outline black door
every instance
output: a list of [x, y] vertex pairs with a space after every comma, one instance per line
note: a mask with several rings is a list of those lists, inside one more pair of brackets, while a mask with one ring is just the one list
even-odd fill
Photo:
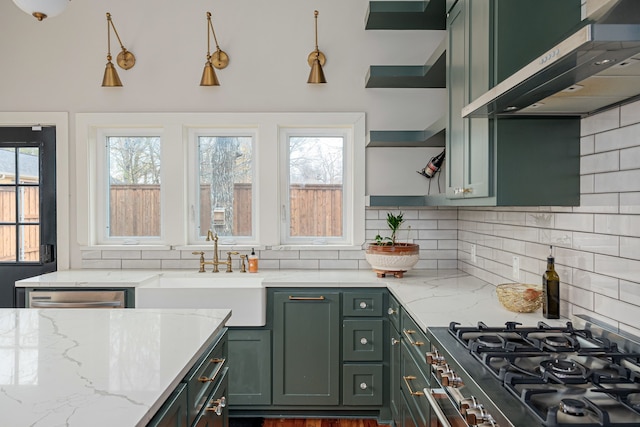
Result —
[[23, 306], [22, 296], [14, 291], [14, 282], [21, 279], [38, 275], [56, 270], [56, 200], [55, 127], [0, 127], [0, 307]]

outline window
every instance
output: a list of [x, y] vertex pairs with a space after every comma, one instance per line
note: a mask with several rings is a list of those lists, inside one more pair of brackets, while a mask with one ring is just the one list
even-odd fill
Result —
[[338, 129], [286, 129], [283, 133], [282, 179], [283, 187], [283, 218], [282, 239], [283, 243], [321, 244], [344, 244], [349, 240], [346, 231], [347, 215], [352, 209], [350, 186], [344, 184], [351, 182], [346, 166], [351, 160], [351, 139], [346, 131]]
[[103, 132], [101, 138], [104, 143], [104, 148], [101, 152], [99, 168], [102, 172], [99, 180], [102, 185], [101, 200], [99, 214], [103, 231], [101, 235], [102, 242], [123, 243], [136, 243], [140, 241], [158, 240], [162, 235], [162, 210], [161, 163], [161, 137], [157, 135], [145, 134], [133, 131]]
[[197, 168], [189, 168], [196, 172], [198, 185], [193, 188], [197, 194], [192, 195], [194, 210], [197, 216], [195, 223], [196, 236], [192, 241], [197, 242], [206, 238], [208, 230], [216, 232], [221, 238], [222, 243], [230, 243], [249, 239], [253, 237], [253, 164], [252, 157], [254, 136], [249, 134], [232, 130], [214, 131], [193, 131], [191, 139], [196, 146], [193, 157], [197, 157]]
[[141, 245], [188, 250], [185, 246], [212, 247], [205, 240], [209, 229], [219, 234], [219, 245], [233, 246], [234, 250], [247, 250], [268, 247], [306, 249], [335, 246], [359, 248], [364, 241], [364, 163], [365, 129], [363, 113], [80, 113], [76, 115], [77, 134], [76, 139], [78, 206], [77, 236], [80, 246], [125, 245]]

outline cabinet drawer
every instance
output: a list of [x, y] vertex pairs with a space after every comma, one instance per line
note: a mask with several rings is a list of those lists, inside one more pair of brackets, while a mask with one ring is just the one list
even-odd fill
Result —
[[343, 360], [348, 361], [382, 361], [383, 355], [383, 333], [384, 319], [356, 320], [348, 319], [343, 321]]
[[211, 393], [208, 397], [206, 405], [199, 414], [194, 424], [194, 427], [227, 427], [229, 422], [228, 417], [228, 404], [227, 400], [228, 380], [228, 368], [225, 368], [222, 373], [220, 380], [215, 386]]
[[149, 423], [146, 427], [185, 427], [187, 420], [187, 398], [186, 385], [182, 383], [177, 386], [175, 390]]
[[371, 317], [378, 317], [383, 315], [383, 311], [384, 291], [380, 290], [381, 291], [349, 291], [343, 293], [343, 316], [348, 317], [352, 316]]
[[403, 310], [401, 312], [401, 330], [402, 340], [412, 352], [414, 358], [418, 361], [426, 362], [426, 352], [428, 352], [430, 348], [430, 344], [426, 336], [409, 315]]
[[388, 317], [391, 324], [396, 330], [400, 331], [400, 305], [393, 295], [389, 295], [389, 301], [388, 305], [387, 312]]
[[382, 364], [347, 364], [343, 366], [343, 405], [381, 405], [383, 394], [383, 368]]
[[192, 425], [195, 419], [198, 415], [203, 407], [208, 402], [207, 398], [218, 382], [226, 366], [227, 350], [227, 341], [226, 333], [221, 335], [211, 349], [194, 367], [185, 378], [187, 385], [187, 394], [189, 407], [188, 412], [188, 425]]
[[429, 386], [430, 380], [429, 382], [428, 372], [424, 372], [428, 365], [420, 361], [417, 361], [412, 355], [412, 350], [403, 342], [401, 353], [401, 375], [402, 377], [400, 386], [404, 393], [408, 396], [422, 397], [423, 393], [423, 389]]

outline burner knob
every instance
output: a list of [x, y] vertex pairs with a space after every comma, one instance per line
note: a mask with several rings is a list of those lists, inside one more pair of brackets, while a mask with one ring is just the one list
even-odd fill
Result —
[[448, 364], [444, 363], [446, 364], [436, 366], [436, 371], [439, 377], [442, 378], [446, 373], [451, 372], [451, 370]]
[[464, 415], [465, 414], [467, 409], [472, 408], [476, 408], [480, 405], [475, 396], [471, 396], [470, 398], [464, 399], [460, 401], [460, 408]]
[[462, 380], [454, 371], [450, 371], [445, 373], [442, 375], [442, 385], [444, 386], [448, 386], [456, 388], [461, 386], [462, 384], [463, 386]]
[[441, 365], [445, 363], [445, 361], [444, 357], [439, 354], [437, 350], [433, 351], [435, 352], [430, 352], [426, 353], [426, 358], [427, 364], [434, 365]]
[[490, 417], [488, 413], [486, 412], [480, 403], [477, 407], [473, 408], [469, 408], [466, 413], [466, 420], [468, 424], [473, 425], [477, 425], [485, 421], [487, 421]]

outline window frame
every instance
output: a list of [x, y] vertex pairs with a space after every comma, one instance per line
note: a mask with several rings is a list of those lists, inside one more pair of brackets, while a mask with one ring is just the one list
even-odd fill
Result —
[[251, 177], [252, 193], [251, 236], [226, 236], [220, 238], [220, 245], [255, 245], [259, 242], [256, 237], [256, 198], [256, 150], [257, 130], [253, 128], [225, 127], [188, 127], [187, 170], [191, 172], [187, 174], [188, 202], [189, 213], [188, 218], [188, 239], [187, 243], [193, 245], [204, 244], [206, 239], [206, 232], [202, 235], [198, 234], [200, 205], [199, 188], [199, 154], [198, 143], [200, 137], [220, 137], [224, 136], [239, 137], [251, 137]]
[[[280, 240], [283, 245], [312, 245], [316, 246], [333, 245], [346, 245], [352, 241], [352, 229], [348, 221], [353, 215], [354, 206], [353, 197], [353, 167], [348, 166], [353, 164], [354, 152], [354, 140], [352, 130], [346, 127], [325, 127], [321, 128], [315, 127], [282, 127], [280, 131], [279, 145], [280, 149], [280, 175], [279, 180], [281, 187], [281, 215]], [[337, 237], [291, 236], [290, 231], [291, 215], [290, 182], [290, 141], [291, 137], [335, 137], [343, 139], [342, 160], [342, 235]]]
[[[163, 164], [165, 160], [163, 130], [159, 128], [106, 128], [97, 130], [96, 159], [96, 188], [97, 192], [95, 201], [96, 227], [95, 232], [97, 244], [119, 244], [126, 245], [133, 244], [150, 244], [154, 245], [166, 243], [164, 214], [166, 210], [166, 199], [164, 187], [165, 176]], [[109, 226], [110, 196], [110, 187], [109, 158], [107, 140], [111, 137], [155, 137], [160, 138], [160, 236], [109, 236], [107, 230]]]
[[[216, 131], [234, 129], [240, 134], [255, 132], [253, 156], [254, 183], [253, 220], [254, 239], [233, 244], [220, 243], [221, 249], [240, 250], [261, 249], [296, 250], [360, 249], [365, 241], [365, 112], [332, 113], [293, 113], [79, 113], [75, 114], [76, 128], [75, 147], [76, 161], [76, 229], [77, 243], [81, 249], [139, 250], [144, 249], [211, 250], [211, 243], [193, 239], [196, 233], [190, 205], [190, 159], [190, 131], [200, 129]], [[280, 146], [280, 132], [290, 128], [325, 129], [344, 129], [353, 134], [353, 164], [346, 167], [352, 171], [352, 180], [342, 184], [354, 186], [350, 202], [353, 213], [344, 224], [348, 238], [344, 243], [323, 245], [283, 243], [280, 232], [281, 225]], [[97, 158], [98, 134], [113, 130], [147, 132], [151, 131], [161, 136], [161, 154], [162, 216], [162, 238], [155, 241], [139, 239], [135, 242], [103, 242], [97, 235], [98, 225], [96, 200], [99, 196], [97, 182]]]

